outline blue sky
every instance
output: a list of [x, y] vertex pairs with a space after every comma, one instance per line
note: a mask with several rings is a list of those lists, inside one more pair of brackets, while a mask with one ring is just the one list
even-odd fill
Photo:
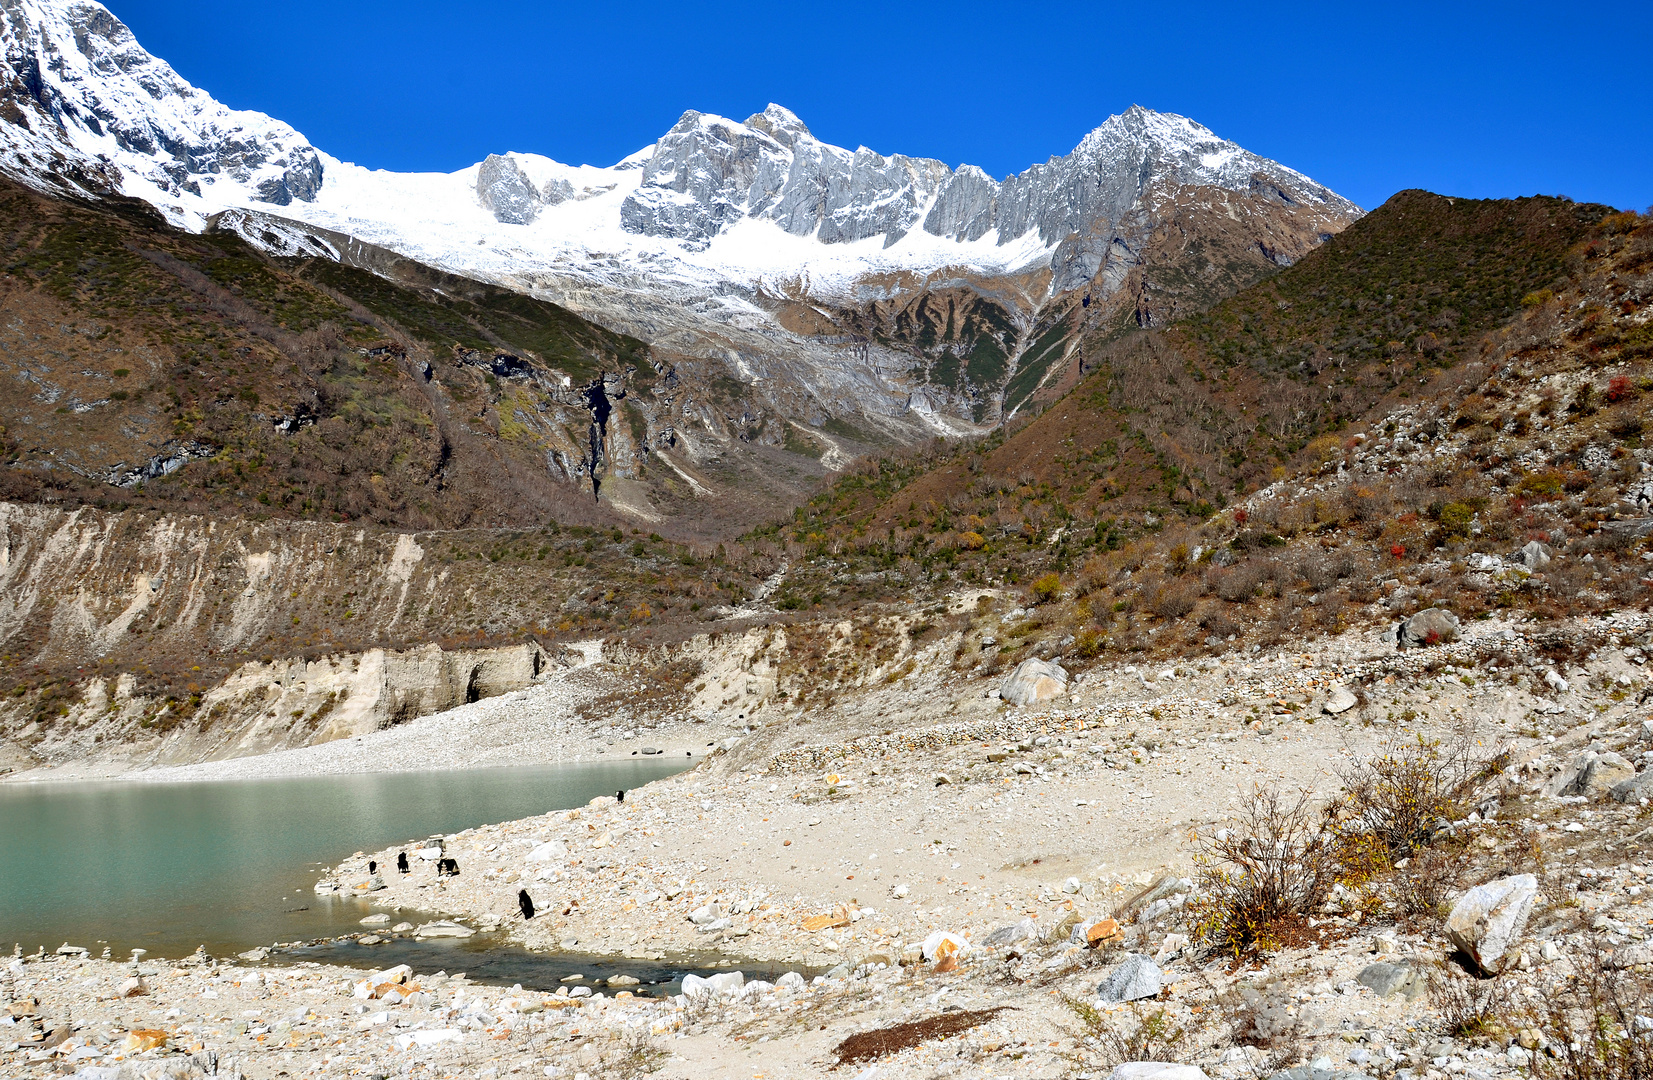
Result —
[[1024, 5], [839, 2], [832, 4], [536, 4], [507, 0], [439, 4], [420, 0], [295, 0], [259, 5], [210, 0], [107, 0], [145, 46], [225, 103], [284, 118], [330, 153], [374, 168], [448, 171], [505, 149], [539, 152], [569, 163], [608, 164], [650, 142], [688, 108], [742, 118], [772, 101], [787, 105], [827, 142], [977, 164], [998, 177], [1071, 149], [1086, 132], [1132, 103], [1187, 115], [1255, 152], [1287, 163], [1369, 208], [1403, 187], [1478, 197], [1547, 193], [1643, 209], [1653, 202], [1653, 66], [1642, 56], [1653, 15], [1647, 3], [1298, 5], [1049, 3]]

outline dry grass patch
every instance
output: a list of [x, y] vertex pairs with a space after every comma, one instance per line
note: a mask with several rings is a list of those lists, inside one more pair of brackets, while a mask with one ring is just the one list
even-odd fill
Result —
[[961, 1033], [991, 1021], [1010, 1007], [1001, 1006], [988, 1009], [952, 1012], [852, 1035], [842, 1041], [834, 1049], [839, 1065], [875, 1060], [916, 1046], [923, 1042]]

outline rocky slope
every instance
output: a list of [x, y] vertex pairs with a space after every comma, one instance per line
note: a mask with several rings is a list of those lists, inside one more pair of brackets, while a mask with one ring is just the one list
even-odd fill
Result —
[[[7, 572], [16, 598], [6, 627], [8, 732], [61, 764], [87, 751], [77, 739], [128, 672], [150, 711], [195, 734], [212, 711], [198, 706], [243, 663], [301, 656], [322, 676], [433, 638], [467, 649], [603, 637], [651, 648], [627, 663], [638, 692], [603, 704], [624, 725], [655, 715], [712, 716], [739, 725], [781, 714], [801, 719], [928, 666], [989, 673], [1037, 656], [1074, 666], [1108, 656], [1179, 657], [1268, 648], [1306, 633], [1386, 624], [1444, 604], [1462, 621], [1513, 610], [1544, 618], [1646, 606], [1651, 460], [1641, 441], [1648, 368], [1648, 227], [1638, 215], [1604, 217], [1556, 200], [1476, 204], [1413, 193], [1372, 216], [1255, 294], [1246, 291], [1205, 322], [1174, 328], [1178, 348], [1235, 349], [1232, 377], [1216, 365], [1208, 382], [1249, 408], [1269, 403], [1257, 375], [1283, 362], [1280, 387], [1303, 387], [1316, 373], [1269, 343], [1253, 358], [1232, 345], [1291, 334], [1349, 349], [1324, 401], [1355, 413], [1346, 427], [1288, 454], [1290, 443], [1260, 424], [1241, 429], [1282, 448], [1280, 476], [1254, 492], [1232, 492], [1229, 508], [1163, 517], [1168, 476], [1151, 443], [1097, 436], [1081, 421], [1100, 399], [1086, 388], [1004, 443], [939, 449], [934, 460], [890, 460], [856, 471], [797, 517], [716, 549], [679, 545], [623, 531], [412, 532], [293, 522], [241, 523], [172, 516], [15, 508], [7, 517]], [[1442, 279], [1392, 239], [1408, 219], [1443, 215], [1423, 247], [1451, 266], [1474, 259], [1489, 288]], [[1455, 312], [1451, 330], [1413, 304], [1320, 302], [1323, 285], [1363, 280], [1382, 297], [1424, 297]], [[1355, 351], [1384, 327], [1410, 325], [1436, 345], [1397, 361], [1382, 344]], [[130, 724], [97, 743], [99, 755], [121, 757], [121, 740], [147, 737]], [[251, 557], [269, 555], [272, 576], [249, 597]], [[1017, 609], [976, 611], [977, 595], [1009, 591]], [[224, 618], [253, 604], [260, 616], [245, 627]], [[140, 587], [156, 574], [190, 589]], [[147, 607], [123, 624], [126, 608], [148, 594]], [[246, 652], [203, 650], [222, 637]], [[62, 618], [66, 595], [88, 614]], [[308, 717], [326, 698], [320, 691], [302, 705]], [[999, 455], [1032, 446], [1008, 467]], [[1523, 230], [1545, 238], [1523, 249]], [[402, 568], [401, 550], [424, 553]]]
[[[1405, 191], [1283, 272], [1179, 321], [1118, 337], [1100, 328], [1081, 339], [1088, 372], [1072, 379], [1058, 407], [992, 438], [883, 459], [815, 496], [789, 535], [860, 547], [880, 558], [901, 554], [966, 575], [994, 576], [1022, 560], [1064, 568], [1170, 522], [1208, 520], [1214, 510], [1288, 473], [1300, 452], [1322, 453], [1416, 399], [1436, 400], [1467, 379], [1486, 378], [1496, 330], [1514, 331], [1525, 300], [1582, 272], [1613, 276], [1581, 259], [1582, 247], [1604, 230], [1609, 208], [1543, 198], [1476, 201]], [[1639, 284], [1615, 295], [1617, 334], [1635, 333], [1645, 316], [1645, 289]], [[1626, 247], [1624, 282], [1646, 280], [1639, 256]], [[1624, 377], [1639, 378], [1643, 353], [1636, 347]]]
[[526, 687], [603, 650], [638, 665], [645, 701], [675, 707], [685, 679], [701, 671], [707, 644], [661, 653], [702, 631], [738, 632], [775, 609], [749, 603], [778, 561], [752, 551], [702, 552], [638, 534], [590, 529], [401, 531], [331, 524], [0, 503], [0, 768], [89, 763], [119, 769], [241, 755], [332, 740], [396, 725], [450, 706]]
[[307, 233], [289, 255], [269, 257], [237, 236], [255, 233], [266, 246], [300, 240], [278, 223], [247, 211], [232, 211], [208, 234], [191, 234], [164, 225], [141, 203], [108, 199], [95, 204], [47, 197], [0, 180], [0, 238], [7, 272], [0, 282], [6, 328], [0, 339], [1, 492], [13, 498], [75, 500], [426, 527], [641, 523], [686, 537], [721, 536], [762, 519], [811, 485], [854, 441], [792, 434], [777, 448], [745, 442], [757, 425], [746, 388], [667, 361], [638, 341], [604, 330], [553, 304], [439, 271], [333, 233]]

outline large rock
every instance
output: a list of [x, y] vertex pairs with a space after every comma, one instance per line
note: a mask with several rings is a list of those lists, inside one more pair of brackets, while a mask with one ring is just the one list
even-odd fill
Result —
[[1571, 762], [1547, 782], [1542, 789], [1543, 794], [1553, 797], [1575, 796], [1580, 795], [1593, 799], [1603, 798], [1618, 785], [1636, 777], [1635, 768], [1628, 760], [1616, 753], [1601, 748], [1599, 744], [1576, 755]]
[[1538, 888], [1537, 878], [1530, 873], [1495, 879], [1470, 889], [1454, 905], [1447, 922], [1448, 935], [1456, 946], [1471, 958], [1484, 972], [1497, 973], [1503, 969], [1507, 952], [1522, 930], [1531, 912]]
[[1121, 1063], [1109, 1075], [1108, 1080], [1208, 1080], [1206, 1074], [1196, 1066], [1162, 1062], [1143, 1061]]
[[1068, 672], [1059, 664], [1037, 659], [1024, 660], [1001, 684], [1000, 695], [1003, 701], [1016, 705], [1027, 705], [1045, 701], [1066, 694], [1068, 678]]
[[1548, 566], [1551, 561], [1551, 550], [1540, 542], [1532, 540], [1510, 556], [1512, 561], [1533, 571], [1541, 570]]
[[1621, 803], [1635, 803], [1644, 798], [1653, 799], [1653, 767], [1617, 783], [1610, 790], [1611, 799]]
[[1148, 956], [1133, 953], [1127, 955], [1124, 960], [1098, 987], [1098, 995], [1104, 1002], [1115, 1003], [1127, 1002], [1152, 997], [1158, 994], [1162, 987], [1162, 971]]
[[717, 973], [707, 978], [707, 983], [714, 992], [724, 996], [734, 996], [742, 990], [745, 982], [743, 973], [739, 971]]
[[1410, 1001], [1417, 1000], [1427, 989], [1426, 980], [1418, 970], [1406, 963], [1377, 962], [1366, 967], [1356, 976], [1356, 981], [1372, 990], [1380, 999], [1400, 994]]
[[1401, 622], [1395, 631], [1397, 645], [1402, 648], [1415, 647], [1452, 641], [1458, 636], [1460, 626], [1459, 621], [1453, 613], [1443, 608], [1428, 608]]
[[1632, 779], [1637, 775], [1634, 765], [1620, 754], [1609, 751], [1596, 754], [1579, 780], [1577, 793], [1591, 799], [1605, 798], [1619, 784]]
[[681, 984], [682, 995], [689, 998], [732, 997], [740, 994], [745, 982], [743, 972], [721, 972], [706, 978], [689, 973], [684, 975]]
[[1345, 687], [1338, 686], [1331, 691], [1322, 707], [1325, 713], [1331, 715], [1338, 715], [1355, 707], [1358, 703], [1357, 697]]
[[421, 925], [415, 933], [416, 937], [424, 938], [439, 937], [449, 937], [462, 938], [471, 936], [476, 932], [468, 927], [449, 920], [440, 920]]
[[1082, 925], [1075, 928], [1074, 934], [1077, 939], [1072, 942], [1075, 944], [1082, 944], [1092, 948], [1099, 947], [1122, 936], [1122, 928], [1116, 919], [1107, 918], [1086, 926]]

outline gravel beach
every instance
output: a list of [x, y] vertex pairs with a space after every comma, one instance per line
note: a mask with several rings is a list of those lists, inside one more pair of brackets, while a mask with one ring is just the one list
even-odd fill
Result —
[[[1585, 939], [1571, 928], [1593, 919], [1633, 947], [1649, 927], [1640, 865], [1625, 860], [1641, 807], [1539, 794], [1581, 752], [1639, 754], [1647, 711], [1618, 679], [1643, 675], [1624, 653], [1601, 648], [1561, 694], [1539, 695], [1498, 676], [1528, 654], [1521, 629], [1492, 623], [1430, 653], [1386, 651], [1374, 637], [1334, 639], [1307, 650], [1143, 671], [1127, 665], [1093, 670], [1052, 703], [1018, 710], [996, 701], [990, 679], [875, 689], [815, 724], [687, 725], [648, 736], [654, 749], [696, 754], [689, 771], [582, 807], [362, 853], [330, 869], [316, 888], [363, 895], [376, 915], [357, 938], [491, 931], [533, 949], [639, 959], [714, 952], [735, 969], [798, 970], [780, 986], [729, 977], [661, 1001], [620, 980], [517, 989], [396, 971], [371, 974], [295, 961], [279, 950], [257, 960], [138, 961], [145, 993], [130, 997], [133, 965], [67, 954], [13, 959], [6, 973], [13, 1023], [0, 1038], [0, 1068], [12, 1074], [289, 1076], [824, 1077], [842, 1057], [861, 1077], [1108, 1075], [1107, 1065], [1074, 1000], [1130, 1023], [1134, 1007], [1099, 999], [1097, 988], [1140, 955], [1158, 974], [1152, 1003], [1191, 1032], [1177, 1055], [1217, 1078], [1269, 1074], [1264, 1050], [1235, 1044], [1225, 1002], [1246, 987], [1274, 995], [1292, 1018], [1294, 1059], [1346, 1075], [1515, 1075], [1521, 1047], [1443, 1036], [1428, 995], [1370, 988], [1372, 964], [1398, 962], [1435, 971], [1452, 949], [1440, 922], [1334, 910], [1301, 941], [1240, 968], [1192, 948], [1182, 912], [1196, 895], [1195, 836], [1222, 827], [1257, 783], [1334, 793], [1340, 768], [1391, 745], [1446, 736], [1467, 721], [1509, 750], [1499, 789], [1517, 812], [1459, 824], [1467, 855], [1486, 860], [1556, 840], [1556, 885], [1577, 899], [1536, 919], [1521, 944], [1518, 993], [1533, 995]], [[621, 732], [574, 730], [572, 707], [596, 682], [535, 687], [341, 745], [170, 771], [157, 779], [425, 767], [435, 760], [475, 766], [631, 752]], [[896, 1049], [862, 1060], [844, 1039], [886, 1029]], [[958, 1014], [959, 1031], [922, 1038], [926, 1022]], [[924, 699], [929, 722], [904, 722], [903, 702]], [[1599, 634], [1641, 629], [1639, 615], [1617, 625], [1579, 628]], [[445, 914], [449, 926], [403, 919], [413, 911]], [[1345, 706], [1338, 689], [1361, 684], [1365, 700]], [[166, 1046], [142, 1050], [143, 1030], [165, 1033]], [[1108, 917], [1118, 932], [1086, 939]]]

